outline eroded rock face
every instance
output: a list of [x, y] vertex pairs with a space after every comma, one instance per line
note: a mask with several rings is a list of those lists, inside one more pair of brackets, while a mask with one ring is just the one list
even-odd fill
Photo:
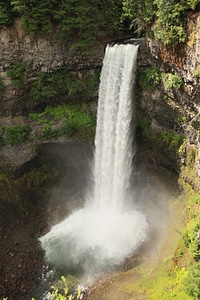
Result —
[[[200, 88], [198, 82], [198, 78], [193, 75], [198, 66], [200, 55], [200, 13], [190, 14], [187, 21], [188, 33], [188, 42], [177, 46], [164, 46], [161, 42], [147, 38], [140, 44], [138, 56], [138, 70], [157, 67], [161, 72], [178, 74], [183, 79], [183, 84], [180, 90], [166, 90], [162, 82], [154, 85], [154, 89], [150, 90], [141, 88], [137, 91], [137, 99], [136, 108], [138, 113], [146, 116], [152, 123], [152, 129], [157, 128], [161, 128], [178, 132], [184, 132], [192, 143], [198, 145], [199, 141], [198, 131], [191, 127], [192, 120], [200, 122], [199, 116], [200, 100]], [[57, 32], [49, 38], [44, 38], [32, 39], [23, 32], [20, 27], [19, 20], [16, 20], [13, 27], [1, 29], [0, 52], [0, 78], [2, 78], [5, 87], [1, 94], [1, 116], [11, 120], [18, 115], [25, 115], [39, 105], [41, 107], [52, 103], [37, 103], [28, 96], [30, 91], [29, 83], [36, 80], [38, 72], [51, 72], [66, 67], [74, 72], [84, 69], [90, 71], [96, 68], [101, 68], [104, 54], [105, 43], [109, 40], [104, 40], [101, 44], [96, 45], [94, 54], [88, 56], [84, 56], [77, 52], [71, 51], [69, 45], [59, 40]], [[16, 147], [7, 146], [1, 147], [0, 156], [1, 160], [9, 163], [16, 168], [36, 155], [37, 153], [34, 143], [27, 144], [16, 150]], [[16, 62], [24, 63], [27, 67], [27, 77], [24, 81], [23, 89], [16, 89], [12, 84], [11, 80], [6, 73]], [[16, 157], [16, 151], [20, 154], [17, 159], [12, 159]], [[68, 101], [66, 94], [64, 101]]]
[[[158, 41], [148, 39], [149, 46], [152, 56], [166, 64], [170, 66], [172, 71], [177, 71], [184, 79], [186, 84], [191, 84], [195, 86], [197, 85], [198, 81], [194, 74], [197, 67], [199, 63], [198, 61], [200, 57], [200, 12], [193, 14], [189, 15], [187, 21], [187, 33], [188, 39], [187, 43], [181, 44], [176, 46], [176, 45], [165, 46]], [[191, 92], [188, 88], [187, 92], [191, 94]]]
[[[20, 21], [16, 19], [14, 26], [8, 28], [4, 27], [0, 31], [1, 38], [0, 43], [0, 77], [3, 81], [4, 89], [0, 92], [1, 96], [1, 116], [7, 116], [20, 115], [22, 111], [32, 109], [36, 103], [27, 96], [30, 82], [37, 80], [37, 72], [45, 72], [49, 73], [59, 69], [65, 67], [69, 70], [77, 71], [83, 69], [87, 69], [89, 70], [101, 67], [104, 53], [104, 45], [103, 43], [96, 46], [92, 55], [88, 56], [82, 55], [77, 51], [72, 51], [69, 46], [58, 38], [58, 33], [56, 32], [49, 37], [40, 38], [34, 39], [24, 33], [20, 27]], [[12, 85], [11, 80], [6, 73], [15, 63], [22, 63], [26, 65], [27, 69], [27, 77], [24, 81], [23, 89], [17, 89]]]
[[153, 89], [141, 89], [137, 102], [137, 107], [139, 111], [142, 110], [145, 115], [151, 120], [155, 120], [163, 128], [186, 133], [192, 143], [198, 144], [199, 140], [198, 134], [194, 134], [195, 128], [191, 128], [192, 121], [200, 122], [199, 116], [200, 104], [200, 91], [199, 78], [194, 74], [199, 65], [200, 53], [200, 13], [198, 12], [189, 16], [187, 20], [188, 36], [188, 40], [185, 44], [164, 46], [160, 41], [147, 38], [145, 45], [148, 49], [139, 52], [139, 60], [141, 68], [158, 68], [160, 72], [166, 73], [177, 74], [182, 80], [182, 85], [180, 89], [166, 89], [162, 82], [155, 84]]

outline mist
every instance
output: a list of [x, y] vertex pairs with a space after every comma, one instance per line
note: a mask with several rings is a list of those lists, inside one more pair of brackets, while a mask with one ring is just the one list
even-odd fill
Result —
[[58, 267], [64, 267], [70, 272], [77, 272], [91, 276], [98, 273], [108, 271], [121, 264], [126, 259], [138, 253], [147, 244], [152, 244], [152, 237], [160, 237], [165, 227], [167, 219], [167, 207], [166, 194], [160, 183], [156, 184], [145, 172], [145, 167], [143, 163], [138, 164], [135, 154], [134, 137], [134, 131], [132, 126], [134, 113], [133, 97], [134, 93], [133, 88], [134, 84], [138, 46], [127, 44], [121, 45], [107, 46], [103, 63], [100, 82], [96, 132], [94, 154], [87, 156], [87, 151], [80, 145], [76, 148], [68, 149], [66, 162], [67, 174], [63, 176], [62, 189], [57, 186], [54, 195], [54, 203], [62, 203], [60, 214], [62, 217], [52, 227], [48, 233], [40, 238], [41, 244], [45, 252], [46, 261]]
[[[84, 144], [76, 143], [70, 143], [57, 149], [55, 154], [67, 171], [59, 185], [51, 189], [51, 215], [53, 215], [49, 222], [50, 229], [48, 233], [39, 239], [45, 252], [45, 259], [47, 264], [53, 265], [70, 273], [82, 274], [87, 277], [93, 276], [99, 273], [109, 271], [124, 262], [124, 260], [136, 254], [148, 245], [149, 251], [152, 251], [152, 246], [162, 239], [168, 220], [168, 203], [172, 196], [161, 181], [153, 180], [150, 175], [146, 172], [145, 163], [141, 163], [133, 168], [129, 193], [124, 205], [123, 211], [119, 212], [107, 207], [98, 206], [92, 197], [94, 196], [93, 189], [94, 182], [93, 175], [93, 149]], [[136, 164], [137, 156], [134, 161], [134, 165]], [[57, 210], [54, 209], [56, 204]]]

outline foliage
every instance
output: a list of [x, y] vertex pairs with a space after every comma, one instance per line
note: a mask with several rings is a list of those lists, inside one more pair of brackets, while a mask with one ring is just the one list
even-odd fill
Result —
[[187, 275], [187, 270], [184, 268], [181, 269], [177, 268], [174, 275], [169, 273], [164, 275], [165, 280], [162, 283], [163, 277], [162, 275], [160, 279], [158, 279], [159, 285], [156, 290], [156, 293], [154, 294], [151, 293], [151, 295], [148, 300], [152, 300], [163, 299], [170, 300], [174, 298], [182, 300], [189, 300], [189, 298], [186, 293], [184, 289], [184, 281]]
[[0, 173], [0, 183], [3, 184], [9, 185], [9, 179], [7, 175], [3, 173]]
[[5, 132], [5, 138], [6, 142], [12, 145], [22, 143], [28, 140], [31, 130], [30, 126], [28, 125], [18, 126], [20, 125], [14, 125], [6, 129]]
[[49, 73], [40, 72], [38, 75], [38, 80], [32, 83], [31, 90], [31, 96], [33, 99], [38, 101], [42, 99], [50, 99], [54, 97], [58, 97], [60, 95], [67, 94], [67, 92], [70, 96], [81, 95], [79, 94], [89, 95], [95, 92], [99, 84], [99, 78], [100, 70], [94, 70], [94, 73], [88, 74], [84, 71], [80, 71], [76, 73], [72, 73], [65, 68], [64, 69]]
[[13, 65], [11, 69], [7, 71], [7, 76], [10, 77], [12, 82], [15, 87], [19, 89], [22, 88], [23, 84], [23, 81], [26, 77], [26, 65], [23, 63], [17, 63]]
[[51, 125], [44, 125], [42, 128], [42, 135], [39, 137], [37, 137], [41, 140], [45, 140], [47, 139], [58, 138], [61, 134], [61, 132], [57, 130], [53, 130], [51, 127]]
[[58, 26], [59, 32], [61, 37], [71, 43], [77, 48], [84, 49], [95, 43], [98, 38], [102, 36], [102, 32], [106, 32], [111, 35], [115, 32], [119, 32], [119, 22], [121, 11], [121, 0], [102, 0], [99, 4], [99, 1], [84, 0], [80, 1], [76, 0], [70, 0], [66, 1], [58, 0], [59, 1], [46, 0], [42, 1], [38, 0], [25, 1], [21, 0], [16, 0], [11, 2], [14, 9], [22, 18], [22, 25], [25, 31], [32, 36], [38, 36], [42, 34], [46, 34], [52, 32], [55, 25]]
[[200, 202], [200, 196], [197, 194], [192, 194], [190, 197], [188, 205], [188, 218], [187, 225], [183, 233], [183, 239], [186, 247], [187, 247], [190, 254], [195, 260], [199, 260], [200, 258], [200, 246], [197, 240], [197, 234], [199, 229], [200, 231], [199, 217], [200, 219], [200, 210], [199, 206]]
[[134, 31], [145, 34], [146, 28], [148, 33], [153, 29], [154, 37], [157, 39], [161, 40], [165, 45], [174, 44], [185, 42], [187, 37], [185, 28], [185, 24], [184, 19], [188, 10], [195, 9], [198, 3], [198, 0], [182, 0], [178, 1], [174, 0], [170, 0], [166, 2], [165, 0], [150, 0], [146, 1], [132, 0], [123, 0], [123, 9], [122, 20], [126, 20], [126, 23], [130, 24]]
[[180, 89], [180, 88], [182, 84], [182, 80], [180, 76], [176, 74], [168, 73], [162, 73], [161, 75], [164, 86], [167, 91], [171, 89], [176, 89], [176, 90]]
[[156, 38], [162, 40], [166, 45], [171, 44], [175, 44], [186, 41], [186, 33], [184, 28], [184, 24], [183, 22], [187, 5], [185, 0], [181, 0], [178, 4], [176, 1], [172, 0], [167, 1], [163, 0], [155, 0], [158, 9], [156, 15], [156, 21], [154, 27], [154, 33]]
[[155, 67], [155, 68], [146, 69], [139, 72], [138, 77], [140, 83], [143, 89], [147, 90], [151, 90], [154, 89], [155, 85], [159, 84], [160, 80], [161, 80], [161, 76], [158, 68]]
[[[79, 289], [78, 289], [76, 297], [71, 294], [69, 296], [69, 292], [67, 280], [65, 276], [61, 276], [62, 284], [63, 285], [61, 289], [60, 289], [57, 287], [53, 286], [51, 287], [52, 291], [48, 293], [48, 299], [51, 300], [65, 300], [80, 299], [81, 294], [81, 290]], [[35, 300], [33, 297], [32, 300]]]
[[[37, 138], [41, 140], [47, 139], [56, 138], [63, 135], [71, 136], [76, 134], [83, 129], [87, 131], [88, 128], [95, 128], [96, 118], [95, 114], [87, 114], [79, 105], [75, 105], [69, 104], [68, 105], [55, 107], [47, 106], [44, 112], [40, 113], [33, 113], [29, 115], [33, 120], [35, 120], [37, 125], [42, 125], [42, 134]], [[62, 125], [56, 129], [52, 128], [53, 125], [57, 124], [60, 119]]]
[[66, 120], [62, 129], [62, 133], [66, 134], [70, 136], [74, 134], [82, 127], [83, 128], [91, 127], [95, 127], [95, 125], [96, 117], [93, 115], [88, 115], [84, 112], [79, 109], [78, 106], [72, 105], [68, 105], [66, 109], [67, 115], [67, 116]]
[[145, 1], [125, 0], [123, 2], [122, 0], [123, 7], [123, 11], [121, 19], [124, 24], [128, 23], [130, 27], [136, 32], [140, 35], [146, 31], [146, 30], [151, 24], [154, 18], [155, 5], [153, 0]]
[[159, 140], [160, 139], [164, 144], [168, 145], [169, 149], [175, 148], [178, 149], [183, 142], [184, 138], [184, 135], [182, 134], [175, 134], [174, 132], [170, 131], [162, 130], [160, 134]]
[[199, 245], [197, 239], [197, 233], [200, 228], [199, 224], [194, 220], [190, 220], [187, 224], [187, 226], [184, 232], [183, 233], [183, 238], [185, 245], [188, 249], [189, 252], [192, 257], [198, 260], [199, 258], [200, 260], [200, 256]]
[[188, 4], [190, 8], [194, 10], [199, 3], [199, 0], [188, 0], [187, 3]]
[[131, 30], [141, 36], [147, 33], [153, 33], [156, 38], [162, 40], [165, 45], [185, 42], [187, 38], [184, 19], [188, 11], [197, 9], [198, 0], [167, 0], [167, 4], [165, 0], [148, 0], [144, 1], [136, 0], [103, 0], [99, 1], [85, 0], [72, 0], [64, 1], [60, 0], [56, 1], [48, 0], [32, 0], [28, 1], [20, 0], [0, 0], [0, 27], [12, 25], [14, 17], [19, 16], [21, 19], [22, 26], [26, 33], [33, 37], [45, 35], [54, 31], [57, 26], [59, 36], [69, 43], [73, 49], [79, 49], [86, 52], [92, 49], [92, 46], [105, 35], [116, 36], [120, 36], [122, 31]]
[[149, 139], [153, 142], [155, 141], [159, 143], [166, 149], [164, 150], [170, 150], [174, 149], [177, 151], [182, 144], [184, 140], [185, 136], [182, 134], [177, 134], [172, 131], [168, 131], [163, 129], [158, 132], [152, 131], [151, 127], [151, 123], [148, 121], [146, 121], [143, 123], [140, 122], [139, 126], [141, 127], [143, 131], [143, 135]]
[[189, 296], [190, 296], [194, 299], [200, 299], [200, 262], [196, 263], [196, 264], [189, 268], [188, 275], [185, 281], [185, 289]]
[[11, 0], [1, 0], [0, 3], [0, 29], [3, 26], [9, 26], [13, 24], [13, 19], [14, 15], [12, 11], [12, 7], [10, 1]]

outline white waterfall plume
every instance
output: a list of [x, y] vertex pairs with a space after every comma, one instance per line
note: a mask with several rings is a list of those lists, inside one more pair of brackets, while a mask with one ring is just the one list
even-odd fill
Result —
[[107, 46], [103, 63], [99, 92], [98, 113], [95, 143], [94, 184], [94, 195], [89, 195], [84, 207], [74, 212], [63, 221], [52, 227], [48, 233], [40, 238], [41, 244], [46, 254], [47, 261], [59, 266], [65, 266], [69, 268], [77, 268], [92, 273], [101, 271], [120, 263], [127, 257], [131, 256], [141, 245], [147, 239], [148, 224], [143, 213], [139, 211], [133, 201], [133, 205], [127, 209], [125, 204], [128, 197], [130, 198], [129, 191], [129, 183], [132, 170], [134, 129], [132, 128], [133, 106], [133, 90], [138, 46], [131, 44], [117, 44], [113, 46]]
[[133, 90], [138, 47], [131, 44], [125, 45], [116, 45], [112, 47], [107, 47], [104, 60], [104, 66], [101, 75], [101, 81], [99, 93], [99, 99], [98, 114], [95, 143], [96, 147], [95, 160], [95, 200], [100, 206], [104, 205], [121, 212], [128, 188], [132, 169], [132, 156], [133, 158], [132, 144], [134, 136], [134, 131], [132, 126], [133, 108]]

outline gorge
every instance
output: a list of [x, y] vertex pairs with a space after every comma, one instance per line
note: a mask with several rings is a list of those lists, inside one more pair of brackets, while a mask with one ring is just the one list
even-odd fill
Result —
[[[72, 51], [53, 34], [50, 39], [46, 37], [33, 40], [20, 29], [19, 20], [15, 20], [15, 26], [1, 28], [1, 65], [0, 74], [4, 84], [4, 88], [1, 92], [1, 142], [6, 138], [9, 142], [1, 144], [0, 154], [1, 166], [1, 212], [0, 216], [1, 226], [1, 255], [2, 259], [1, 268], [2, 274], [0, 292], [1, 297], [8, 296], [12, 299], [25, 299], [28, 290], [37, 285], [37, 278], [41, 276], [43, 261], [43, 252], [38, 246], [37, 241], [38, 237], [47, 233], [50, 226], [55, 225], [59, 218], [64, 219], [67, 213], [74, 208], [72, 203], [64, 204], [64, 197], [62, 193], [67, 181], [73, 187], [75, 192], [80, 187], [79, 194], [83, 195], [87, 180], [84, 171], [87, 167], [83, 160], [88, 158], [85, 152], [89, 151], [85, 145], [75, 146], [73, 142], [86, 137], [91, 141], [94, 136], [94, 128], [90, 131], [87, 126], [75, 130], [72, 120], [67, 129], [74, 130], [72, 134], [56, 136], [54, 132], [63, 126], [66, 114], [74, 119], [77, 112], [76, 107], [71, 107], [63, 114], [59, 107], [62, 118], [55, 121], [51, 108], [43, 114], [47, 106], [59, 106], [63, 108], [66, 103], [82, 104], [81, 108], [85, 114], [93, 115], [97, 106], [97, 83], [92, 92], [86, 93], [84, 78], [90, 75], [94, 78], [102, 66], [105, 45], [111, 38], [102, 39], [101, 43], [96, 46], [96, 54], [82, 57], [79, 52]], [[193, 201], [189, 205], [190, 209], [195, 207], [195, 219], [198, 220], [199, 186], [198, 168], [199, 164], [198, 150], [199, 144], [199, 84], [198, 79], [199, 53], [199, 33], [200, 19], [199, 12], [188, 14], [187, 21], [188, 42], [177, 45], [165, 45], [161, 42], [150, 37], [146, 37], [140, 45], [138, 52], [137, 66], [136, 100], [135, 104], [137, 151], [136, 164], [145, 167], [144, 177], [148, 176], [147, 183], [161, 187], [159, 195], [164, 194], [162, 187], [167, 183], [177, 190], [177, 185], [185, 201], [189, 194]], [[45, 98], [45, 92], [51, 92], [49, 82], [53, 83], [52, 77], [44, 77], [55, 73], [66, 66], [70, 73], [70, 78], [74, 76], [83, 88], [78, 95], [74, 95], [72, 89], [65, 94]], [[189, 261], [186, 257], [191, 253], [193, 258], [196, 250], [195, 237], [198, 228], [198, 224], [188, 223], [185, 235], [188, 239], [184, 247], [181, 243], [172, 257], [172, 262], [178, 269], [189, 268]], [[7, 75], [7, 71], [11, 69], [17, 61], [27, 66], [27, 75], [22, 79], [24, 88], [20, 89], [13, 85], [13, 79]], [[30, 89], [37, 92], [36, 85], [30, 86], [37, 81], [45, 81], [46, 87], [39, 102], [30, 97]], [[24, 130], [18, 136], [29, 136], [21, 143], [13, 144], [12, 133], [9, 128], [16, 130], [20, 128]], [[63, 189], [60, 193], [60, 202], [56, 204], [55, 188], [63, 184]], [[78, 173], [76, 186], [71, 178], [70, 172], [75, 173], [78, 169], [82, 175]], [[128, 287], [121, 299], [130, 299]], [[139, 181], [139, 175], [132, 178]], [[66, 177], [66, 183], [62, 181], [62, 177]], [[67, 151], [58, 150], [59, 146]], [[43, 71], [41, 78], [38, 71]], [[22, 256], [27, 262], [23, 264]], [[155, 189], [152, 198], [157, 194]], [[163, 204], [167, 199], [163, 196]], [[33, 119], [29, 114], [35, 114]], [[184, 219], [190, 220], [190, 215]], [[15, 130], [14, 138], [18, 135]], [[77, 192], [74, 198], [79, 197]], [[30, 275], [33, 269], [35, 274]], [[147, 189], [145, 197], [149, 194]], [[15, 228], [19, 229], [17, 235]], [[22, 127], [27, 125], [31, 127]]]

